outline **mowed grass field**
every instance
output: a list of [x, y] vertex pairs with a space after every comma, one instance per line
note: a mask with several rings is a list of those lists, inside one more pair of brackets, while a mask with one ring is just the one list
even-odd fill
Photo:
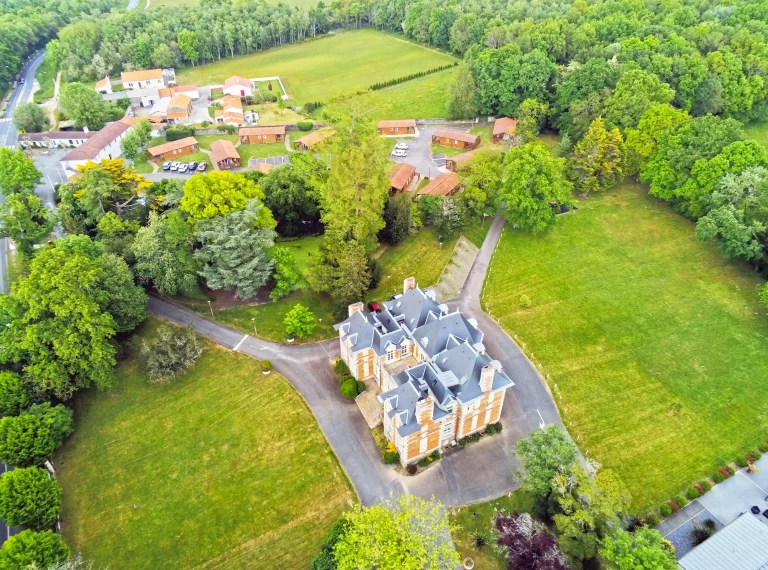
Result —
[[221, 83], [228, 77], [236, 74], [247, 77], [262, 77], [279, 75], [285, 84], [288, 93], [294, 103], [300, 105], [310, 101], [322, 101], [334, 95], [368, 87], [372, 84], [451, 63], [454, 58], [383, 33], [368, 29], [343, 33], [304, 43], [182, 70], [179, 75], [178, 82], [205, 85]]
[[[69, 546], [98, 568], [145, 569], [287, 569], [306, 568], [332, 524], [356, 495], [306, 404], [285, 379], [275, 373], [263, 376], [257, 360], [205, 342], [205, 351], [191, 371], [165, 385], [150, 385], [140, 368], [137, 350], [118, 366], [116, 387], [109, 391], [90, 390], [75, 401], [76, 430], [55, 457], [56, 470], [64, 492], [61, 529]], [[151, 317], [141, 328], [142, 339], [153, 333], [160, 320]]]
[[[694, 226], [663, 203], [646, 195], [646, 188], [628, 182], [607, 193], [577, 202], [579, 210], [559, 217], [556, 229], [537, 237], [505, 228], [483, 292], [491, 313], [522, 347], [547, 378], [566, 425], [584, 453], [618, 472], [631, 491], [634, 509], [641, 511], [656, 506], [768, 437], [768, 398], [764, 397], [768, 368], [768, 315], [754, 292], [761, 278], [745, 265], [724, 261], [717, 247], [695, 240]], [[530, 296], [532, 307], [521, 308], [520, 295]]]
[[766, 148], [768, 148], [768, 123], [750, 123], [745, 128], [745, 133], [748, 139], [754, 139], [761, 145]]

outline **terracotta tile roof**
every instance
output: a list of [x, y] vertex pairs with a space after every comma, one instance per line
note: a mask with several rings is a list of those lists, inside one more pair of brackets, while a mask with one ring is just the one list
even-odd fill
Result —
[[475, 135], [462, 131], [447, 129], [439, 129], [433, 132], [433, 137], [452, 139], [461, 141], [470, 144], [474, 144], [478, 141], [479, 137]]
[[176, 93], [171, 99], [169, 103], [169, 107], [173, 107], [180, 108], [186, 110], [191, 102], [191, 98], [187, 95], [180, 93]]
[[378, 129], [393, 128], [416, 128], [416, 120], [383, 120], [378, 123]]
[[502, 117], [495, 120], [493, 130], [493, 135], [505, 135], [503, 134], [514, 135], [515, 134], [517, 121], [514, 119], [506, 117]]
[[96, 83], [95, 88], [98, 89], [110, 85], [110, 81], [108, 77], [105, 76], [104, 78]]
[[241, 110], [243, 109], [242, 104], [240, 98], [235, 96], [229, 95], [224, 95], [222, 105], [224, 110], [228, 110], [233, 108]]
[[285, 126], [269, 126], [267, 127], [246, 127], [239, 130], [239, 134], [242, 136], [271, 135], [285, 135], [286, 131]]
[[265, 174], [265, 175], [270, 173], [270, 171], [275, 167], [271, 163], [260, 162], [253, 166], [253, 170], [257, 170]]
[[139, 81], [143, 81], [155, 79], [162, 79], [163, 77], [162, 69], [156, 69], [121, 72], [121, 80], [124, 82]]
[[251, 80], [238, 76], [233, 76], [225, 80], [224, 84], [224, 88], [228, 88], [234, 86], [240, 86], [245, 87], [252, 88]]
[[148, 148], [147, 150], [151, 156], [158, 156], [165, 153], [184, 148], [189, 146], [198, 144], [198, 141], [193, 137], [187, 137], [175, 141], [171, 141], [160, 145]]
[[110, 124], [94, 134], [84, 143], [78, 148], [69, 153], [61, 159], [62, 161], [83, 160], [90, 160], [95, 158], [104, 148], [130, 128], [130, 125], [123, 121], [119, 121]]
[[294, 141], [294, 144], [299, 143], [309, 148], [311, 148], [316, 144], [335, 134], [335, 130], [331, 129], [321, 129], [312, 132], [309, 134]]
[[176, 93], [184, 93], [189, 92], [198, 91], [198, 86], [193, 84], [188, 84], [190, 85], [178, 85], [173, 88]]
[[230, 158], [240, 159], [240, 157], [232, 142], [225, 140], [216, 140], [211, 145], [211, 153], [215, 162], [220, 162]]
[[395, 188], [398, 190], [404, 190], [408, 182], [416, 171], [415, 166], [405, 163], [394, 164], [389, 172], [388, 176], [391, 182], [391, 187]]
[[421, 195], [426, 194], [444, 196], [449, 195], [459, 184], [459, 180], [457, 174], [452, 172], [443, 174], [434, 179], [426, 186], [418, 191], [417, 194]]

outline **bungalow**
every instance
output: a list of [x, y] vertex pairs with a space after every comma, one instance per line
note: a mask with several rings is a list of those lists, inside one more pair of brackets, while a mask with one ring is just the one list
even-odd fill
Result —
[[105, 76], [104, 78], [96, 83], [95, 88], [96, 92], [101, 94], [105, 94], [112, 93], [112, 89], [111, 82], [108, 76]]
[[328, 128], [314, 131], [309, 134], [294, 141], [294, 149], [301, 151], [312, 150], [316, 145], [335, 134], [335, 130]]
[[463, 131], [447, 129], [437, 129], [432, 136], [432, 144], [464, 149], [471, 150], [477, 147], [480, 141], [480, 137]]
[[451, 172], [449, 173], [444, 173], [437, 177], [428, 184], [419, 190], [418, 189], [417, 195], [435, 195], [444, 197], [453, 195], [459, 189], [459, 179], [456, 173]]
[[474, 150], [451, 157], [446, 158], [445, 166], [448, 170], [452, 172], [456, 172], [459, 168], [469, 162], [474, 154], [478, 152], [479, 148]]
[[221, 124], [242, 125], [244, 122], [244, 113], [242, 103], [240, 97], [229, 95], [224, 95], [222, 104], [223, 108], [216, 110], [214, 114], [216, 122]]
[[475, 319], [466, 317], [458, 310], [451, 311], [447, 305], [439, 303], [433, 290], [423, 290], [417, 286], [414, 277], [409, 277], [404, 281], [402, 294], [382, 303], [381, 312], [365, 313], [361, 302], [349, 305], [347, 320], [334, 325], [339, 334], [341, 358], [347, 365], [353, 377], [358, 380], [372, 379], [382, 392], [377, 398], [382, 413], [385, 437], [394, 445], [404, 466], [415, 462], [437, 450], [442, 450], [500, 420], [506, 393], [514, 384], [499, 362], [488, 355], [483, 342], [484, 336]]
[[225, 80], [222, 91], [226, 95], [230, 95], [238, 97], [251, 97], [253, 94], [253, 84], [249, 79], [238, 76], [233, 76]]
[[192, 112], [192, 99], [187, 95], [177, 93], [170, 98], [167, 109], [166, 120], [170, 123], [188, 122], [190, 116]]
[[189, 97], [193, 100], [196, 100], [200, 98], [200, 95], [198, 86], [193, 84], [177, 86], [172, 88], [175, 95], [181, 94], [185, 95]]
[[219, 170], [230, 170], [234, 168], [239, 168], [241, 163], [239, 154], [233, 144], [227, 140], [216, 140], [211, 145], [211, 152], [214, 163], [216, 164]]
[[383, 120], [378, 123], [378, 133], [382, 135], [400, 136], [411, 135], [416, 135], [416, 124], [415, 120]]
[[118, 158], [122, 156], [121, 142], [133, 121], [127, 118], [120, 121], [111, 123], [89, 136], [85, 142], [62, 158], [60, 162], [64, 170], [74, 172], [78, 166], [84, 165], [88, 162], [98, 162], [104, 159]]
[[168, 87], [171, 83], [175, 83], [175, 71], [172, 69], [157, 69], [146, 70], [130, 71], [121, 73], [121, 79], [123, 87], [127, 90], [149, 88], [159, 88]]
[[506, 117], [495, 119], [492, 138], [494, 143], [509, 142], [514, 138], [516, 131], [516, 127], [517, 121], [514, 119]]
[[88, 131], [87, 128], [83, 131], [53, 131], [41, 133], [23, 133], [18, 136], [19, 143], [22, 148], [76, 148], [80, 146], [97, 133]]
[[157, 146], [151, 147], [146, 150], [148, 156], [151, 161], [158, 162], [170, 160], [175, 160], [183, 156], [198, 152], [199, 148], [198, 141], [193, 137], [187, 137], [177, 140], [168, 142]]
[[272, 143], [285, 141], [286, 130], [284, 126], [272, 126], [268, 127], [249, 127], [241, 128], [238, 133], [242, 144], [249, 144]]
[[410, 164], [404, 163], [397, 163], [392, 166], [388, 174], [388, 177], [391, 183], [390, 194], [392, 195], [397, 192], [401, 192], [408, 189], [415, 177], [416, 173], [416, 168]]

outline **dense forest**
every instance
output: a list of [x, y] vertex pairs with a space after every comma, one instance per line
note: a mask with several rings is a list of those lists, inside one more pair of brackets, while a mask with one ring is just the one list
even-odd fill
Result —
[[6, 93], [10, 84], [15, 78], [23, 64], [34, 51], [45, 46], [46, 42], [54, 36], [57, 30], [71, 21], [83, 15], [95, 17], [116, 7], [124, 5], [124, 0], [0, 0], [0, 98]]

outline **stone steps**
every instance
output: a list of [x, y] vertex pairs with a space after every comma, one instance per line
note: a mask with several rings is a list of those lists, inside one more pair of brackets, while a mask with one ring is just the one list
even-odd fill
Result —
[[371, 390], [367, 390], [355, 397], [355, 401], [368, 425], [371, 430], [383, 422], [383, 405], [378, 401], [376, 393]]

